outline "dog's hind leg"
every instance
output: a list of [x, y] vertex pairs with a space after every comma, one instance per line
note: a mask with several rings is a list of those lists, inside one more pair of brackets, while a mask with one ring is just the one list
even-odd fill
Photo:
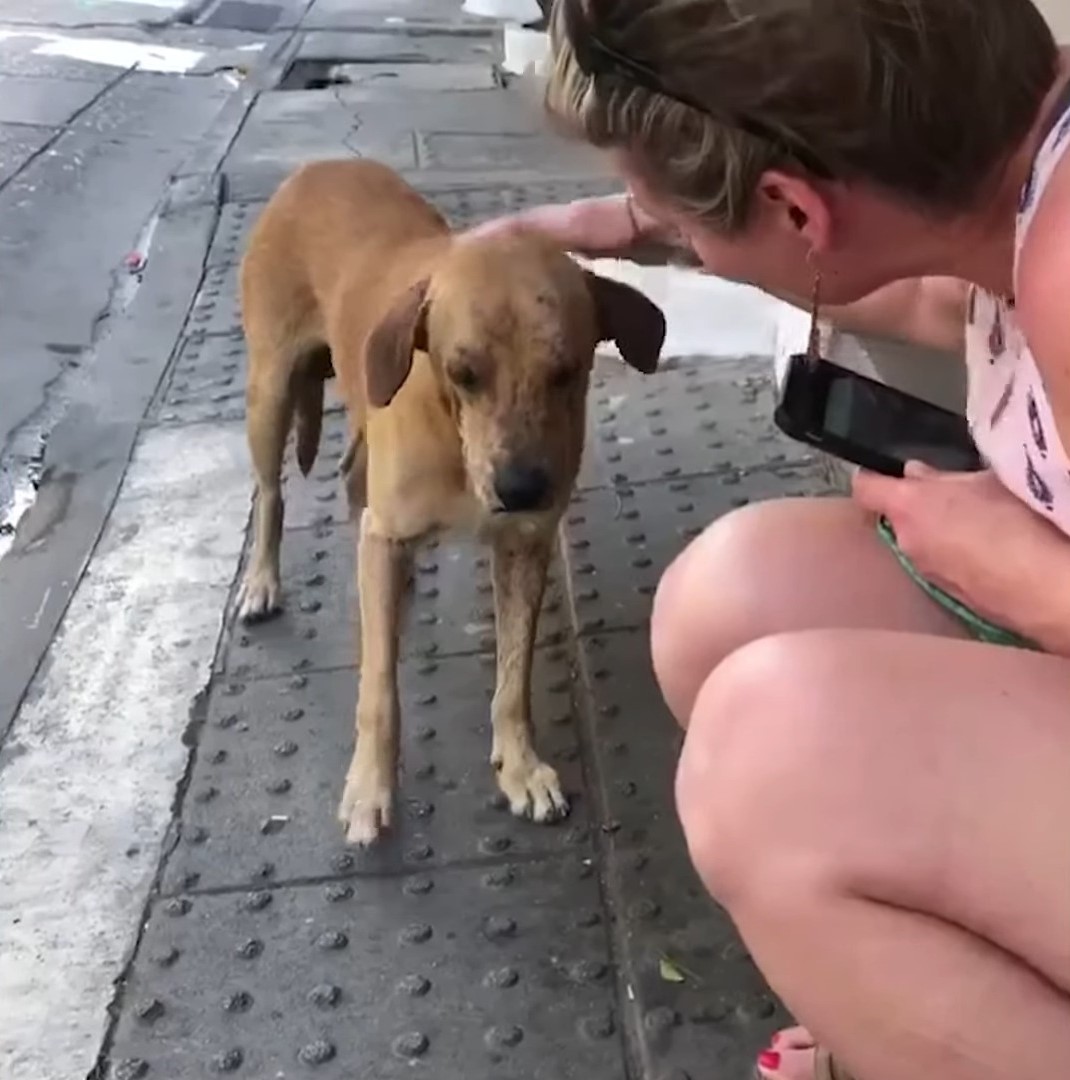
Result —
[[497, 661], [496, 687], [492, 704], [493, 742], [491, 760], [498, 774], [498, 783], [515, 815], [543, 822], [556, 820], [568, 813], [568, 805], [555, 770], [540, 760], [534, 747], [531, 711], [531, 674], [536, 630], [552, 548], [552, 535], [527, 536], [505, 529], [493, 539], [493, 573], [496, 617]]
[[258, 373], [256, 379], [250, 379], [247, 395], [247, 436], [256, 478], [253, 551], [239, 597], [239, 617], [247, 623], [269, 618], [281, 610], [279, 556], [283, 525], [284, 507], [281, 489], [281, 476], [284, 451], [293, 418], [295, 405], [290, 366], [283, 357], [255, 355], [250, 343], [250, 371]]
[[411, 566], [411, 546], [378, 533], [370, 510], [362, 513], [358, 557], [358, 579], [361, 625], [360, 689], [356, 712], [356, 744], [338, 813], [349, 842], [368, 846], [391, 824], [398, 759], [400, 717], [397, 682], [397, 672], [402, 602]]

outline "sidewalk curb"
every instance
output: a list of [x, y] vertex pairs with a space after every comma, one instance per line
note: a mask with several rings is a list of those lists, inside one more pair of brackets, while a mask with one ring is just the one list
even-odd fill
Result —
[[218, 174], [224, 160], [260, 93], [273, 87], [282, 76], [300, 45], [301, 32], [292, 30], [272, 35], [275, 43], [266, 49], [261, 61], [250, 73], [231, 97], [225, 102], [213, 122], [194, 148], [174, 173], [164, 201], [169, 207], [173, 201], [183, 202], [185, 197], [182, 193], [192, 179]]
[[[90, 563], [139, 436], [144, 415], [172, 361], [174, 350], [199, 287], [226, 190], [219, 168], [259, 92], [279, 77], [300, 38], [292, 31], [277, 36], [257, 68], [221, 108], [211, 125], [165, 186], [152, 216], [158, 221], [138, 295], [98, 346], [98, 366], [123, 370], [119, 400], [112, 400], [94, 416], [87, 407], [72, 409], [51, 433], [45, 469], [36, 503], [21, 522], [14, 547], [0, 564], [0, 586], [7, 601], [5, 616], [21, 632], [0, 642], [0, 667], [6, 676], [0, 687], [0, 747], [6, 737], [61, 624], [66, 609]], [[140, 349], [153, 359], [132, 367], [127, 359]], [[151, 345], [160, 341], [174, 343], [159, 357]]]
[[[99, 346], [98, 366], [121, 374], [112, 385], [113, 394], [104, 409], [89, 401], [72, 408], [52, 432], [46, 469], [35, 505], [21, 521], [16, 545], [0, 564], [0, 589], [5, 597], [5, 617], [21, 631], [0, 639], [0, 666], [6, 674], [0, 686], [0, 741], [6, 736], [32, 683], [93, 554], [128, 465], [146, 410], [172, 357], [172, 348], [154, 360], [153, 342], [178, 340], [198, 286], [203, 263], [215, 226], [215, 199], [207, 194], [195, 203], [160, 216], [152, 254], [136, 301]], [[190, 281], [189, 289], [176, 299], [174, 281]]]

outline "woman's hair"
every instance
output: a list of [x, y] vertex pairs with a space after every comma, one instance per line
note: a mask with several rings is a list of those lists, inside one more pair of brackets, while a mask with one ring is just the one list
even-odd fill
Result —
[[744, 226], [762, 173], [773, 168], [867, 182], [936, 215], [969, 210], [1028, 134], [1058, 71], [1058, 53], [1051, 31], [1031, 0], [555, 0], [551, 26], [554, 61], [546, 99], [548, 111], [572, 133], [599, 147], [623, 149], [655, 191], [726, 233]]

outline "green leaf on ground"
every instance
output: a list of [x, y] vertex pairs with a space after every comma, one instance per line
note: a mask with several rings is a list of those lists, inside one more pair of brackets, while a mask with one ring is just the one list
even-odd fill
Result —
[[676, 984], [680, 984], [686, 981], [685, 973], [671, 960], [667, 956], [662, 956], [659, 962], [659, 972], [663, 981]]

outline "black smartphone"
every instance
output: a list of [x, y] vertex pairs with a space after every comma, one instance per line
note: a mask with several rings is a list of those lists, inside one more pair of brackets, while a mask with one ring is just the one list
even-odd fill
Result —
[[906, 460], [918, 460], [945, 471], [973, 471], [983, 468], [983, 462], [974, 445], [964, 417], [822, 359], [797, 354], [790, 357], [773, 420], [786, 435], [846, 461], [886, 475], [902, 477]]

